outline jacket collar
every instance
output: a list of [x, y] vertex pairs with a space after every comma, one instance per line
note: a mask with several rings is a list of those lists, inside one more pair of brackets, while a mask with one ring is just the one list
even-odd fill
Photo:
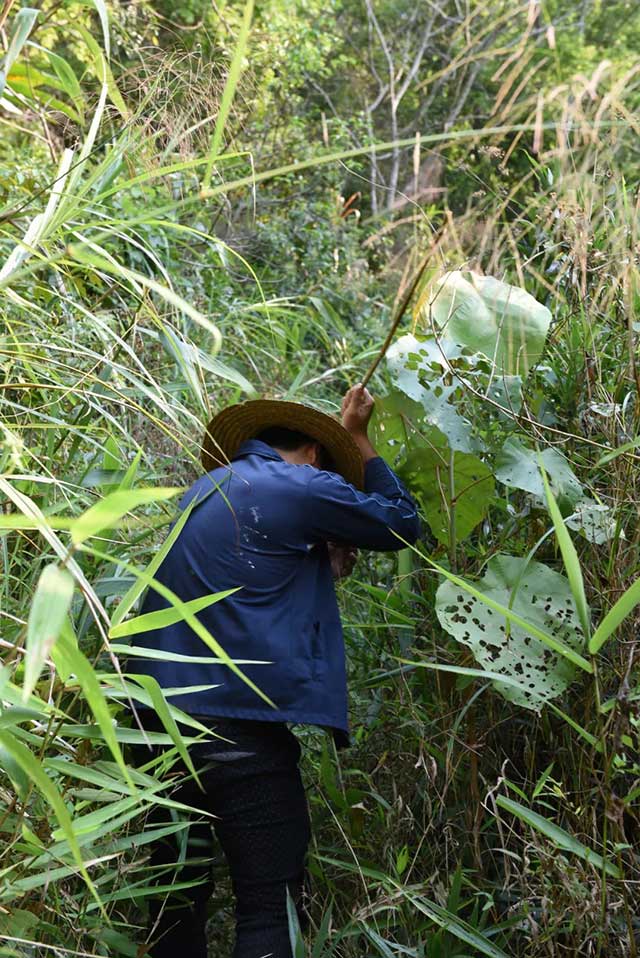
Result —
[[251, 455], [256, 455], [262, 458], [279, 461], [284, 461], [281, 455], [272, 447], [266, 443], [256, 439], [251, 439], [243, 442], [234, 456], [234, 460], [242, 458]]

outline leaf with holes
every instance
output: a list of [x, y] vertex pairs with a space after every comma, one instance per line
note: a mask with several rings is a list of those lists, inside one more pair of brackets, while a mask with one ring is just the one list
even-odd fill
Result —
[[[449, 362], [460, 355], [459, 347], [449, 344], [449, 349], [445, 349], [433, 340], [420, 340], [408, 333], [395, 342], [387, 352], [387, 364], [392, 380], [399, 390], [424, 409], [423, 418], [446, 436], [451, 448], [464, 452], [470, 452], [481, 447], [479, 440], [473, 436], [471, 422], [461, 414], [454, 401], [460, 397], [456, 395], [463, 387], [459, 381], [451, 383], [444, 379], [448, 376]], [[443, 363], [446, 371], [443, 376]]]
[[[436, 612], [442, 627], [459, 642], [470, 648], [477, 662], [488, 671], [502, 674], [510, 680], [509, 684], [495, 682], [494, 686], [507, 699], [526, 708], [539, 710], [544, 702], [559, 696], [573, 681], [576, 671], [574, 664], [548, 647], [538, 638], [513, 623], [510, 627], [504, 617], [448, 580], [440, 585], [436, 595]], [[542, 564], [517, 557], [500, 554], [490, 559], [484, 577], [477, 585], [482, 593], [512, 610], [568, 647], [581, 653], [585, 643], [568, 580], [564, 576]], [[511, 685], [513, 679], [518, 687]]]
[[597, 502], [587, 497], [575, 503], [573, 513], [565, 519], [565, 524], [571, 529], [581, 532], [588, 541], [597, 544], [602, 544], [614, 538], [617, 529], [621, 538], [625, 538], [624, 530], [618, 527], [614, 512], [608, 506]]

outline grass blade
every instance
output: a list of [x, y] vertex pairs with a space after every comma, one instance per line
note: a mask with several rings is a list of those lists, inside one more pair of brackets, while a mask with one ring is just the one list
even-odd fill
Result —
[[102, 909], [101, 900], [87, 872], [82, 855], [73, 829], [72, 820], [62, 797], [55, 784], [43, 770], [39, 761], [26, 746], [8, 733], [0, 731], [0, 744], [22, 769], [52, 808], [58, 821], [60, 829], [69, 845], [72, 854], [86, 883], [99, 907]]
[[215, 160], [219, 155], [222, 139], [228, 116], [242, 70], [253, 13], [254, 5], [254, 0], [247, 0], [243, 18], [229, 72], [223, 93], [209, 152], [202, 190], [205, 192], [209, 189]]
[[171, 498], [181, 491], [179, 488], [165, 487], [131, 490], [119, 490], [106, 496], [72, 522], [70, 529], [73, 545], [78, 545], [101, 531], [112, 527], [119, 519], [136, 506], [164, 500]]
[[40, 576], [29, 614], [26, 643], [25, 672], [22, 696], [23, 702], [27, 702], [39, 678], [43, 666], [60, 634], [72, 600], [74, 589], [74, 579], [68, 571], [57, 564], [53, 563], [46, 566]]
[[[112, 628], [109, 633], [109, 638], [119, 638], [130, 635], [138, 634], [172, 625], [182, 620], [182, 615], [173, 606], [135, 617]], [[199, 597], [185, 603], [185, 607], [194, 614], [202, 610], [236, 592], [240, 587]]]
[[607, 874], [620, 879], [621, 875], [617, 867], [580, 842], [567, 832], [547, 819], [523, 805], [505, 796], [497, 796], [496, 801], [497, 805], [504, 810], [509, 812], [538, 832], [551, 840], [554, 845], [564, 851], [572, 853], [593, 865], [600, 871], [605, 870]]
[[52, 652], [54, 662], [61, 665], [66, 674], [74, 674], [82, 689], [86, 700], [101, 730], [103, 737], [122, 773], [125, 780], [135, 792], [135, 788], [116, 737], [116, 733], [108, 706], [98, 679], [91, 665], [75, 642], [70, 625], [67, 629], [63, 629], [59, 640]]
[[39, 11], [33, 8], [25, 7], [18, 11], [13, 22], [13, 28], [7, 52], [0, 70], [0, 97], [2, 97], [6, 84], [7, 77], [13, 64], [19, 55], [32, 29]]
[[585, 594], [583, 577], [578, 556], [550, 487], [544, 467], [540, 456], [538, 456], [539, 465], [543, 480], [547, 502], [554, 526], [557, 540], [560, 548], [576, 608], [585, 638], [589, 641], [591, 634], [591, 617]]
[[640, 579], [637, 579], [616, 602], [598, 625], [589, 642], [589, 650], [590, 654], [596, 654], [603, 645], [640, 602]]

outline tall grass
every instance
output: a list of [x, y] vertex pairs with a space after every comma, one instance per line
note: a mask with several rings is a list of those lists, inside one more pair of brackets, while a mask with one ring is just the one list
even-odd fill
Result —
[[[175, 728], [176, 717], [205, 734], [153, 686], [126, 676], [123, 650], [141, 588], [154, 585], [152, 564], [175, 513], [172, 495], [198, 473], [198, 436], [214, 407], [262, 392], [311, 399], [332, 410], [340, 387], [360, 375], [383, 327], [377, 305], [399, 279], [397, 267], [362, 282], [358, 294], [370, 313], [366, 329], [345, 319], [325, 295], [282, 297], [259, 282], [250, 259], [218, 236], [207, 214], [223, 217], [227, 198], [364, 155], [415, 145], [415, 138], [327, 152], [253, 171], [244, 150], [223, 151], [251, 8], [224, 86], [210, 145], [190, 128], [148, 129], [153, 86], [137, 112], [121, 99], [109, 57], [107, 10], [98, 4], [101, 43], [81, 34], [94, 79], [83, 87], [71, 64], [58, 64], [56, 105], [19, 83], [14, 97], [21, 124], [74, 104], [85, 135], [74, 150], [55, 143], [51, 161], [34, 140], [40, 171], [30, 195], [14, 182], [0, 233], [2, 301], [2, 563], [1, 779], [0, 938], [5, 954], [30, 954], [48, 948], [90, 954], [137, 954], [145, 901], [156, 878], [167, 887], [181, 876], [151, 874], [146, 851], [158, 834], [186, 835], [181, 810], [171, 798], [172, 767], [189, 742]], [[474, 579], [489, 555], [503, 548], [524, 556], [544, 537], [538, 556], [560, 567], [562, 555], [600, 624], [591, 637], [593, 679], [572, 686], [560, 705], [532, 714], [502, 701], [484, 672], [444, 634], [434, 615], [433, 556], [447, 575], [447, 553], [364, 564], [342, 594], [354, 692], [355, 746], [345, 759], [309, 730], [306, 765], [314, 822], [314, 954], [430, 956], [580, 954], [636, 955], [637, 809], [637, 627], [638, 530], [637, 212], [635, 184], [624, 182], [634, 133], [623, 124], [635, 95], [634, 78], [601, 73], [608, 87], [598, 101], [585, 97], [590, 78], [555, 87], [541, 97], [502, 98], [486, 127], [424, 134], [419, 147], [471, 162], [467, 206], [419, 210], [411, 227], [391, 221], [370, 226], [371, 245], [392, 234], [407, 261], [420, 257], [436, 221], [443, 227], [436, 260], [440, 268], [470, 264], [521, 283], [550, 304], [556, 317], [544, 361], [546, 368], [517, 426], [543, 446], [560, 445], [585, 484], [612, 508], [617, 533], [603, 546], [579, 539], [577, 553], [557, 513], [532, 513], [524, 497], [503, 500], [456, 556], [460, 575]], [[164, 723], [165, 756], [134, 767], [126, 746], [144, 741], [130, 707], [152, 703]], [[36, 17], [19, 10], [5, 67], [43, 56], [27, 39]], [[488, 402], [469, 381], [464, 403], [483, 430]], [[145, 831], [145, 813], [158, 804], [168, 811], [164, 828]], [[379, 393], [396, 384], [382, 370], [375, 381]], [[212, 655], [225, 656], [214, 637], [202, 636]]]

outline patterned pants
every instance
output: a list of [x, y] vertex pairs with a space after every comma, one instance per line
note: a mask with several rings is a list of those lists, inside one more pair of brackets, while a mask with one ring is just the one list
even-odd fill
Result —
[[[191, 746], [190, 753], [205, 792], [191, 779], [172, 792], [170, 798], [214, 814], [213, 828], [228, 863], [236, 904], [236, 941], [232, 958], [292, 958], [287, 913], [287, 888], [296, 906], [304, 928], [305, 858], [310, 837], [308, 808], [299, 770], [300, 745], [284, 723], [199, 718], [231, 742], [216, 740]], [[181, 831], [152, 846], [151, 865], [158, 867], [158, 885], [196, 881], [201, 882], [190, 887], [164, 893], [150, 901], [149, 954], [154, 958], [207, 958], [205, 930], [207, 903], [213, 892], [210, 863], [213, 855], [213, 838], [211, 822], [194, 817], [188, 829], [186, 858], [178, 873], [162, 872], [162, 867], [180, 861]], [[156, 806], [147, 826], [171, 823], [169, 809]], [[142, 722], [147, 729], [158, 729], [157, 720], [150, 716]], [[151, 753], [143, 746], [137, 755], [140, 762], [148, 760]]]

